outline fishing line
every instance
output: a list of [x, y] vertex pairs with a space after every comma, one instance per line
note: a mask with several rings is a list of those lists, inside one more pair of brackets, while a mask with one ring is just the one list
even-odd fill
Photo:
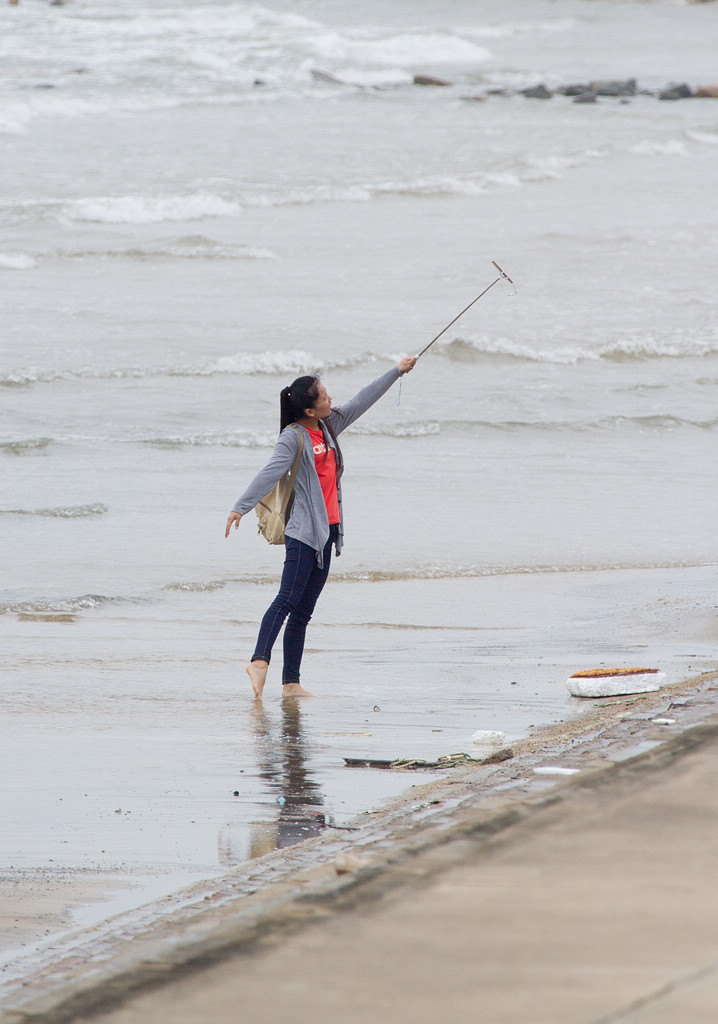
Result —
[[[506, 280], [512, 286], [514, 296], [516, 293], [516, 288], [513, 281], [493, 259], [491, 262], [498, 272], [498, 276], [455, 317], [417, 354], [416, 358], [417, 362], [439, 338], [462, 316], [497, 283], [502, 280]], [[398, 395], [396, 405], [400, 405], [403, 379], [403, 374], [400, 382]]]

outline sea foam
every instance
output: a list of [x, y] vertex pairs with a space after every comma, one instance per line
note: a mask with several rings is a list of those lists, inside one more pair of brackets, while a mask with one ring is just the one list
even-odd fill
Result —
[[113, 224], [142, 224], [169, 221], [196, 220], [211, 217], [237, 216], [242, 210], [239, 204], [208, 192], [199, 192], [183, 195], [157, 196], [132, 195], [109, 197], [92, 197], [73, 201], [63, 205], [59, 219], [66, 221], [84, 221]]
[[0, 269], [17, 270], [26, 270], [34, 268], [37, 264], [36, 260], [28, 254], [13, 252], [0, 253]]
[[438, 63], [471, 63], [484, 62], [491, 58], [491, 51], [471, 41], [450, 33], [405, 33], [392, 36], [370, 38], [359, 36], [351, 37], [332, 32], [325, 32], [314, 40], [314, 48], [322, 57], [334, 60], [357, 60], [363, 63], [394, 66], [434, 65]]
[[75, 598], [55, 599], [40, 599], [16, 602], [8, 601], [4, 602], [0, 601], [0, 615], [9, 613], [22, 614], [71, 614], [82, 611], [93, 610], [106, 604], [120, 599], [91, 594], [86, 594]]
[[0, 514], [7, 515], [36, 516], [66, 519], [85, 518], [103, 515], [108, 511], [107, 505], [97, 502], [78, 506], [63, 506], [50, 508], [28, 509], [18, 509], [0, 510]]
[[710, 338], [676, 338], [672, 340], [658, 340], [653, 337], [623, 338], [591, 348], [579, 345], [559, 347], [555, 349], [535, 349], [517, 342], [500, 339], [459, 337], [448, 341], [438, 341], [433, 351], [435, 355], [459, 362], [480, 361], [484, 359], [507, 359], [525, 362], [565, 365], [572, 365], [589, 361], [637, 361], [657, 359], [675, 359], [718, 355], [718, 340]]
[[102, 380], [137, 380], [160, 377], [206, 377], [220, 375], [295, 376], [332, 370], [348, 370], [380, 360], [385, 360], [386, 356], [369, 352], [358, 353], [342, 359], [324, 360], [302, 350], [237, 353], [206, 362], [155, 366], [83, 366], [72, 368], [49, 368], [42, 371], [32, 367], [16, 370], [0, 375], [0, 387], [27, 387], [37, 384], [51, 384], [56, 382], [79, 379]]

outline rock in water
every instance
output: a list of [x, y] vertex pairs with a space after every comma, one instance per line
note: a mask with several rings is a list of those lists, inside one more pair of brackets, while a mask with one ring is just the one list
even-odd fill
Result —
[[596, 94], [602, 96], [612, 96], [614, 97], [635, 95], [637, 90], [637, 83], [636, 79], [629, 79], [625, 80], [599, 80], [590, 82], [590, 90]]
[[658, 669], [644, 668], [614, 668], [610, 669], [592, 669], [577, 672], [568, 679], [567, 686], [571, 695], [579, 697], [602, 697], [624, 695], [658, 690], [665, 681], [665, 674]]
[[585, 83], [575, 83], [560, 87], [557, 91], [561, 94], [567, 96], [578, 96], [592, 92], [590, 84]]
[[418, 74], [414, 75], [413, 82], [415, 85], [426, 86], [443, 87], [452, 86], [451, 82], [431, 76]]
[[693, 93], [690, 87], [686, 82], [679, 84], [674, 84], [670, 85], [659, 93], [659, 100], [676, 100], [693, 97]]
[[331, 84], [337, 84], [342, 85], [347, 84], [344, 80], [320, 68], [311, 68], [311, 75], [314, 80], [324, 82]]
[[694, 96], [700, 98], [718, 98], [718, 84], [707, 85], [699, 86], [696, 90]]
[[552, 98], [553, 94], [543, 83], [531, 88], [522, 90], [521, 91], [526, 98], [547, 99]]

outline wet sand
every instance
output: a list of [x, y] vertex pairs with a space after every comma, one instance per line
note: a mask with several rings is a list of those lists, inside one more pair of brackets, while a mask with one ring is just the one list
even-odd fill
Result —
[[[10, 727], [3, 752], [5, 795], [0, 943], [6, 981], [30, 975], [91, 935], [111, 937], [119, 920], [151, 927], [167, 911], [193, 904], [193, 891], [250, 895], [337, 849], [375, 819], [385, 832], [405, 815], [415, 818], [415, 795], [428, 785], [447, 787], [447, 774], [346, 769], [343, 757], [433, 758], [462, 751], [478, 757], [491, 753], [470, 742], [475, 729], [501, 730], [518, 757], [556, 756], [635, 705], [569, 698], [564, 681], [573, 671], [591, 666], [647, 663], [665, 670], [669, 685], [655, 699], [657, 708], [682, 681], [715, 667], [715, 623], [711, 566], [679, 568], [357, 584], [338, 582], [308, 657], [310, 665], [323, 667], [325, 697], [288, 711], [271, 688], [259, 708], [235, 678], [237, 638], [223, 614], [209, 606], [206, 626], [176, 651], [176, 629], [166, 636], [144, 606], [129, 625], [125, 607], [61, 624], [2, 619], [4, 638], [18, 659], [3, 706]], [[447, 812], [461, 799], [517, 787], [515, 761], [476, 773], [452, 769]], [[122, 662], [122, 637], [130, 627], [155, 638], [146, 659]], [[383, 622], [370, 617], [379, 593]], [[636, 711], [654, 706], [650, 697], [637, 698]], [[211, 648], [216, 664], [208, 670], [204, 657]]]
[[[660, 751], [683, 741], [690, 746], [692, 733], [718, 712], [718, 671], [667, 686], [660, 692], [594, 701], [584, 715], [512, 744], [513, 758], [495, 766], [455, 768], [398, 798], [381, 810], [360, 816], [352, 833], [326, 832], [302, 844], [270, 854], [211, 883], [201, 883], [165, 899], [57, 941], [52, 949], [15, 963], [15, 981], [9, 975], [3, 987], [4, 1023], [23, 1019], [12, 1014], [33, 1013], [38, 1021], [73, 1020], [77, 1014], [99, 1012], [139, 990], [191, 974], [195, 969], [287, 940], [296, 930], [343, 909], [353, 910], [411, 880], [421, 856], [431, 857], [469, 834], [496, 836], [561, 797], [567, 787], [601, 785], [608, 793], [617, 771], [648, 758], [661, 759]], [[574, 777], [537, 773], [536, 768], [573, 770]]]
[[411, 841], [369, 858], [345, 886], [311, 885], [257, 934], [247, 936], [230, 954], [197, 970], [179, 970], [175, 950], [173, 978], [114, 1007], [110, 998], [90, 1017], [105, 1024], [196, 1024], [209, 1018], [220, 1024], [234, 1022], [239, 1005], [244, 1018], [268, 1024], [288, 1016], [321, 1024], [409, 1021], [429, 1024], [445, 1014], [506, 1024], [529, 1020], [538, 1024], [673, 1024], [677, 1021], [713, 1022], [718, 994], [718, 963], [716, 959], [714, 866], [717, 852], [715, 762], [718, 745], [718, 716], [714, 715], [648, 751], [608, 765], [585, 766], [576, 779], [547, 790], [496, 800], [457, 819], [453, 830], [414, 829]]

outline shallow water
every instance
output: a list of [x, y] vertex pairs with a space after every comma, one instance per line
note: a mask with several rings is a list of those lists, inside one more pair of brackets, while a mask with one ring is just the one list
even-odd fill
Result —
[[[3, 705], [10, 734], [3, 746], [6, 809], [0, 863], [18, 872], [75, 866], [171, 887], [351, 819], [426, 776], [345, 769], [344, 756], [427, 757], [469, 749], [476, 728], [501, 729], [509, 740], [582, 710], [563, 685], [573, 670], [601, 663], [657, 665], [673, 680], [713, 663], [714, 651], [718, 320], [710, 283], [717, 252], [718, 102], [638, 96], [583, 105], [488, 93], [492, 89], [632, 76], [653, 91], [670, 81], [711, 82], [717, 7], [707, 4], [509, 3], [387, 4], [134, 2], [48, 5], [25, 0], [0, 9], [0, 132], [5, 172], [0, 210], [3, 335], [0, 353]], [[310, 631], [305, 683], [323, 696], [293, 712], [280, 708], [275, 678], [262, 712], [249, 701], [243, 667], [282, 562], [247, 522], [225, 542], [226, 511], [272, 450], [279, 389], [297, 374], [319, 368], [337, 404], [404, 354], [418, 350], [495, 278], [491, 258], [506, 268], [517, 291], [500, 282], [435, 345], [408, 378], [344, 435], [346, 546]], [[434, 90], [411, 85], [414, 73], [438, 74], [455, 84]]]
[[70, 621], [24, 615], [3, 617], [3, 645], [9, 660], [3, 704], [4, 825], [0, 856], [17, 880], [30, 880], [38, 869], [93, 871], [107, 877], [107, 906], [93, 892], [89, 906], [80, 906], [78, 921], [85, 924], [201, 877], [210, 877], [244, 861], [334, 828], [351, 828], [359, 815], [432, 775], [426, 772], [398, 772], [346, 767], [344, 758], [425, 758], [460, 752], [481, 758], [492, 751], [471, 742], [476, 729], [501, 731], [507, 744], [539, 727], [580, 715], [587, 704], [567, 694], [566, 677], [583, 667], [620, 664], [660, 666], [672, 683], [715, 665], [714, 569], [625, 570], [411, 580], [337, 581], [306, 656], [306, 667], [321, 697], [280, 703], [275, 670], [262, 705], [249, 700], [249, 686], [237, 664], [237, 649], [250, 642], [256, 623], [234, 618], [233, 607], [267, 600], [272, 584], [234, 581], [202, 594], [204, 615], [198, 623], [195, 592], [176, 591], [163, 603], [110, 604], [87, 613], [81, 611]]

